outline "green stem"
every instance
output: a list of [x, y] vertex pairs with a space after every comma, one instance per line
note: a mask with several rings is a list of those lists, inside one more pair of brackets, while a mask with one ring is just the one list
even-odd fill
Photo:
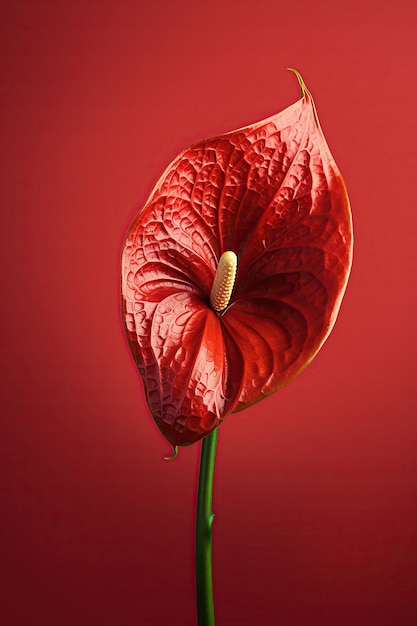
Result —
[[198, 626], [215, 626], [212, 575], [212, 525], [214, 517], [212, 510], [212, 498], [214, 467], [218, 434], [218, 428], [205, 437], [202, 443], [198, 495], [196, 533], [196, 585], [198, 620]]

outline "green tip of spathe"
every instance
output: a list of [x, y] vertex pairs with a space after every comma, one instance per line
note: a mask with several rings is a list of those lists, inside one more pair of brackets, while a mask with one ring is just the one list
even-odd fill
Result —
[[174, 446], [173, 449], [173, 453], [172, 455], [168, 457], [164, 457], [164, 460], [170, 461], [176, 458], [178, 454], [178, 446]]
[[296, 69], [290, 67], [286, 69], [289, 71], [292, 71], [296, 76], [300, 85], [302, 97], [304, 97], [306, 88], [305, 84], [301, 75]]

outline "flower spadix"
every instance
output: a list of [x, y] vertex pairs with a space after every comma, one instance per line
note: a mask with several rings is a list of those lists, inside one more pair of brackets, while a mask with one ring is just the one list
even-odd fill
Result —
[[221, 255], [214, 280], [210, 295], [210, 304], [215, 311], [220, 312], [226, 308], [230, 301], [236, 276], [237, 264], [237, 257], [235, 253], [231, 251], [226, 251]]
[[302, 371], [317, 353], [333, 327], [347, 282], [352, 260], [352, 224], [348, 198], [342, 178], [324, 138], [310, 93], [297, 72], [302, 92], [301, 99], [281, 113], [241, 129], [193, 145], [182, 152], [165, 171], [129, 229], [122, 254], [122, 298], [123, 318], [130, 348], [144, 383], [148, 405], [159, 428], [172, 445], [186, 445], [199, 440], [217, 427], [229, 413], [239, 411], [281, 388]]

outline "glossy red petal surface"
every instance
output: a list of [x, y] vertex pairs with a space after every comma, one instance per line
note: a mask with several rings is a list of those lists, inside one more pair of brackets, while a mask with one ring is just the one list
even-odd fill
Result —
[[[259, 123], [194, 145], [182, 152], [167, 169], [129, 230], [123, 253], [122, 296], [128, 339], [144, 382], [151, 411], [162, 432], [174, 444], [192, 443], [208, 433], [231, 411], [238, 411], [277, 390], [299, 373], [314, 357], [334, 324], [349, 274], [352, 256], [352, 225], [348, 199], [343, 181], [322, 133], [311, 96], [300, 79], [304, 97], [283, 112]], [[230, 305], [221, 318], [210, 310], [209, 296], [219, 258], [225, 250], [233, 250], [238, 255], [238, 269], [235, 288]]]
[[239, 350], [244, 364], [242, 379], [242, 385], [238, 403], [235, 407], [235, 411], [241, 410], [268, 395], [285, 384], [294, 376], [293, 372], [297, 365], [300, 355], [303, 351], [308, 334], [308, 322], [298, 309], [279, 300], [275, 301], [267, 298], [256, 298], [238, 301], [224, 317], [223, 323]]
[[227, 364], [226, 346], [219, 318], [197, 297], [184, 292], [176, 292], [157, 302], [138, 301], [127, 305], [125, 313], [127, 335], [137, 364], [145, 385], [149, 407], [157, 424], [167, 439], [174, 445], [190, 444], [200, 439], [214, 429], [235, 404], [240, 388], [242, 370], [237, 359], [233, 380]]

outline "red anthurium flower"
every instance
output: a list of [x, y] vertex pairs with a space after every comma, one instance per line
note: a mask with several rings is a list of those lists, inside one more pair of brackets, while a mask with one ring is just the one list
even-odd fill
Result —
[[123, 316], [130, 348], [144, 382], [149, 408], [162, 433], [174, 446], [194, 443], [216, 428], [229, 413], [242, 410], [284, 386], [309, 364], [333, 328], [348, 278], [352, 256], [352, 229], [349, 203], [344, 183], [322, 133], [311, 95], [298, 75], [303, 97], [281, 113], [247, 127], [195, 144], [182, 152], [169, 166], [129, 229], [123, 250], [122, 285]]

